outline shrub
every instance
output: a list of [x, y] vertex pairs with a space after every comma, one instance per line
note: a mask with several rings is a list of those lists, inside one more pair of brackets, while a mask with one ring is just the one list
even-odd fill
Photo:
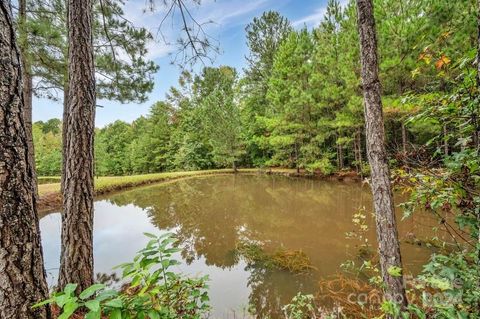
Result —
[[331, 162], [329, 158], [325, 157], [324, 157], [319, 160], [307, 165], [307, 171], [312, 172], [319, 170], [322, 174], [326, 175], [330, 175], [331, 174], [335, 171], [335, 167], [334, 166]]
[[111, 318], [148, 318], [152, 319], [163, 318], [175, 318], [194, 319], [206, 316], [209, 310], [207, 287], [207, 277], [195, 278], [189, 278], [172, 271], [171, 267], [180, 263], [171, 257], [180, 250], [172, 245], [177, 241], [171, 234], [166, 234], [159, 237], [151, 234], [144, 234], [151, 238], [146, 247], [139, 251], [132, 262], [123, 264], [116, 267], [122, 269], [122, 279], [129, 282], [120, 290], [109, 289], [105, 284], [94, 284], [77, 295], [75, 292], [77, 284], [67, 284], [63, 291], [53, 294], [50, 298], [33, 306], [38, 307], [49, 304], [61, 308], [59, 319], [67, 319], [75, 313], [84, 311], [86, 319], [98, 319], [104, 316]]

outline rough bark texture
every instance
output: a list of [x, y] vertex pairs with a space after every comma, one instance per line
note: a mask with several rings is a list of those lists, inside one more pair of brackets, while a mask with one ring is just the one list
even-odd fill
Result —
[[0, 0], [0, 153], [0, 318], [49, 318], [46, 308], [32, 310], [31, 305], [48, 297], [48, 292], [43, 265], [39, 225], [36, 208], [36, 199], [33, 191], [35, 186], [34, 168], [28, 158], [29, 148], [24, 110], [21, 62], [20, 52], [17, 48], [10, 6], [5, 0]]
[[62, 127], [62, 157], [61, 180], [61, 189], [62, 195], [64, 189], [66, 172], [65, 159], [67, 155], [67, 151], [66, 148], [67, 144], [66, 142], [67, 117], [68, 111], [67, 113], [68, 106], [67, 102], [68, 98], [68, 80], [65, 81], [65, 82], [63, 94], [63, 104]]
[[[480, 91], [480, 0], [477, 0], [477, 58], [476, 56], [477, 62], [477, 86]], [[476, 111], [472, 120], [474, 127], [473, 138], [473, 142], [475, 147], [477, 151], [477, 154], [480, 153], [480, 122], [478, 118], [479, 115], [478, 112], [480, 110], [478, 104]]]
[[62, 242], [61, 262], [59, 277], [59, 287], [63, 287], [68, 283], [78, 283], [78, 290], [82, 290], [93, 284], [93, 153], [95, 106], [95, 80], [92, 37], [92, 0], [85, 0], [81, 1], [69, 0], [68, 5], [69, 47], [68, 86], [65, 133], [65, 149], [63, 187]]
[[[478, 0], [477, 3], [477, 58], [476, 56], [477, 62], [477, 88], [480, 95], [480, 0]], [[477, 151], [478, 156], [480, 152], [480, 129], [479, 124], [476, 124], [476, 128], [474, 133], [474, 141], [473, 141]], [[480, 268], [480, 232], [479, 230], [477, 241], [477, 255], [478, 257], [477, 264]], [[478, 211], [477, 216], [477, 226], [480, 230], [480, 211]], [[480, 279], [479, 281], [476, 286], [480, 286]], [[476, 135], [476, 141], [475, 139]]]
[[[28, 45], [26, 25], [27, 20], [26, 5], [26, 0], [20, 0], [19, 3], [19, 14], [18, 12], [19, 25], [18, 29], [21, 35], [20, 47], [23, 72], [23, 84], [24, 106], [24, 114], [28, 147], [28, 159], [31, 165], [35, 166], [35, 160], [33, 140], [32, 118], [33, 86], [33, 82], [31, 72], [31, 66], [28, 57]], [[38, 200], [38, 189], [36, 179], [36, 173], [34, 169], [34, 193]]]
[[388, 166], [385, 145], [385, 137], [381, 96], [381, 86], [378, 75], [377, 44], [372, 0], [357, 0], [358, 24], [360, 40], [361, 58], [362, 67], [361, 72], [364, 96], [367, 148], [368, 159], [371, 167], [371, 182], [376, 220], [376, 227], [382, 276], [385, 286], [385, 298], [394, 302], [403, 308], [407, 305], [403, 276], [396, 277], [389, 274], [389, 268], [394, 267], [402, 267], [399, 243], [394, 208], [393, 196], [390, 181], [390, 174]]

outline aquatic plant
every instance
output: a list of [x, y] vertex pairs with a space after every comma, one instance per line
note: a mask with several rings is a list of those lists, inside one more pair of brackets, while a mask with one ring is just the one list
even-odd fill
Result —
[[316, 307], [314, 303], [314, 296], [309, 294], [310, 295], [305, 295], [301, 293], [297, 293], [296, 297], [293, 297], [291, 302], [282, 308], [286, 319], [307, 319], [316, 318]]
[[300, 250], [279, 250], [271, 256], [273, 264], [278, 268], [282, 269], [287, 270], [293, 273], [305, 273], [316, 269], [311, 263], [310, 259], [306, 253]]
[[311, 263], [310, 259], [306, 253], [300, 250], [292, 250], [282, 249], [278, 250], [272, 254], [267, 253], [263, 247], [259, 243], [245, 242], [241, 242], [236, 245], [235, 253], [238, 257], [242, 257], [248, 264], [268, 268], [274, 268], [288, 271], [294, 273], [307, 273], [316, 269]]
[[319, 282], [319, 288], [315, 298], [318, 304], [324, 305], [325, 311], [332, 313], [339, 313], [344, 316], [338, 316], [338, 318], [375, 318], [381, 314], [380, 308], [383, 296], [381, 289], [365, 280], [362, 280], [357, 277], [339, 274], [328, 279], [323, 280]]

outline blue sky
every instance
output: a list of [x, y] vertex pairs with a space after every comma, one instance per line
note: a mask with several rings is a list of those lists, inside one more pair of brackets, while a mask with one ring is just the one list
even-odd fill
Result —
[[[190, 8], [198, 22], [214, 21], [207, 30], [209, 34], [218, 39], [221, 51], [214, 61], [213, 65], [229, 65], [235, 67], [240, 73], [245, 64], [245, 57], [248, 53], [245, 36], [244, 28], [253, 18], [268, 10], [274, 10], [279, 12], [290, 20], [296, 28], [300, 28], [305, 25], [309, 27], [316, 26], [321, 20], [325, 11], [327, 0], [203, 0], [201, 6]], [[179, 72], [178, 67], [171, 65], [171, 57], [167, 54], [175, 49], [159, 41], [151, 42], [149, 55], [161, 68], [155, 76], [155, 87], [147, 102], [142, 104], [121, 104], [117, 102], [97, 101], [104, 108], [97, 108], [96, 121], [96, 127], [102, 127], [119, 119], [125, 121], [130, 122], [140, 116], [148, 113], [150, 107], [154, 102], [163, 99], [170, 86], [176, 85]], [[162, 15], [162, 8], [158, 7], [155, 12], [144, 12], [147, 0], [129, 0], [124, 9], [127, 17], [137, 25], [145, 27], [155, 33]], [[33, 121], [46, 120], [54, 117], [61, 118], [62, 112], [62, 103], [43, 99], [34, 99], [33, 110]], [[167, 22], [162, 30], [169, 40], [175, 41], [177, 27]]]

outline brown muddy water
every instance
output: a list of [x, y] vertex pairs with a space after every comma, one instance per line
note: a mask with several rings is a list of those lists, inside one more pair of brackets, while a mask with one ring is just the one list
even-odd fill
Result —
[[[283, 305], [289, 302], [297, 292], [314, 293], [320, 281], [340, 272], [340, 265], [347, 260], [357, 258], [359, 241], [355, 239], [347, 239], [345, 234], [357, 228], [352, 221], [353, 215], [361, 208], [371, 211], [371, 196], [369, 188], [360, 184], [263, 175], [222, 175], [192, 178], [140, 188], [112, 195], [95, 202], [94, 251], [96, 272], [111, 273], [114, 266], [130, 260], [147, 242], [144, 232], [159, 234], [166, 232], [175, 232], [182, 243], [183, 251], [179, 258], [183, 263], [177, 270], [190, 275], [209, 275], [210, 294], [213, 318], [246, 317], [248, 308], [254, 307], [260, 317], [279, 317]], [[234, 252], [238, 243], [252, 242], [262, 245], [267, 251], [298, 250], [305, 252], [316, 269], [308, 275], [293, 274], [287, 271], [255, 266], [236, 256]], [[57, 277], [60, 251], [60, 214], [56, 212], [43, 217], [40, 222], [45, 262], [49, 284], [54, 285]], [[432, 234], [433, 220], [424, 214], [399, 222], [400, 236], [402, 240], [413, 234], [419, 239]], [[406, 272], [418, 273], [431, 252], [427, 248], [404, 243], [402, 249]], [[367, 236], [374, 243], [374, 225], [368, 217], [370, 229]]]

